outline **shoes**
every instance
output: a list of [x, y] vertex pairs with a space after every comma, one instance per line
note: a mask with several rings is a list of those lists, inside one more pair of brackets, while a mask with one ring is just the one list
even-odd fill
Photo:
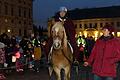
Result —
[[39, 72], [39, 70], [36, 71]]
[[16, 71], [18, 72], [23, 71], [25, 70], [21, 69], [17, 69]]

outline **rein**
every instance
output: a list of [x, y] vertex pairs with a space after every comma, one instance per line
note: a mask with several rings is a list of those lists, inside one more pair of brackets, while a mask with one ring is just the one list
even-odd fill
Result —
[[62, 48], [62, 53], [65, 58], [69, 61], [70, 65], [72, 65], [72, 61], [66, 56]]

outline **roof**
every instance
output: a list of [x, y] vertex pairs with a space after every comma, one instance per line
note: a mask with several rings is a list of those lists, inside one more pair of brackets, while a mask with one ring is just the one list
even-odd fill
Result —
[[110, 7], [105, 7], [95, 8], [91, 8], [81, 9], [77, 8], [73, 10], [71, 10], [68, 12], [69, 18], [73, 19], [74, 20], [86, 19], [97, 18], [111, 18], [120, 17], [120, 6], [112, 6]]

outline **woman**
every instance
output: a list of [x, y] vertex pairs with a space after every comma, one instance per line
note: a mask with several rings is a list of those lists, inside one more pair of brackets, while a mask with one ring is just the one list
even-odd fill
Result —
[[102, 79], [109, 80], [113, 80], [114, 78], [115, 76], [116, 78], [116, 64], [119, 60], [120, 62], [120, 44], [117, 39], [118, 38], [115, 38], [112, 34], [113, 30], [114, 32], [113, 26], [107, 24], [107, 25], [104, 26], [102, 30], [103, 34], [96, 42], [93, 49], [91, 54], [87, 62], [84, 62], [84, 66], [88, 66], [88, 65], [92, 66], [92, 71], [94, 75], [94, 80], [104, 80]]

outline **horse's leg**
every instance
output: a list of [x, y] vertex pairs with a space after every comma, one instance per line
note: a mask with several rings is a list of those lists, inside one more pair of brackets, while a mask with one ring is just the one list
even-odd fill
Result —
[[61, 80], [60, 70], [61, 71], [59, 68], [55, 67], [54, 67], [54, 69], [56, 76], [57, 80]]
[[70, 80], [70, 66], [68, 66], [64, 68], [65, 72], [65, 80]]

